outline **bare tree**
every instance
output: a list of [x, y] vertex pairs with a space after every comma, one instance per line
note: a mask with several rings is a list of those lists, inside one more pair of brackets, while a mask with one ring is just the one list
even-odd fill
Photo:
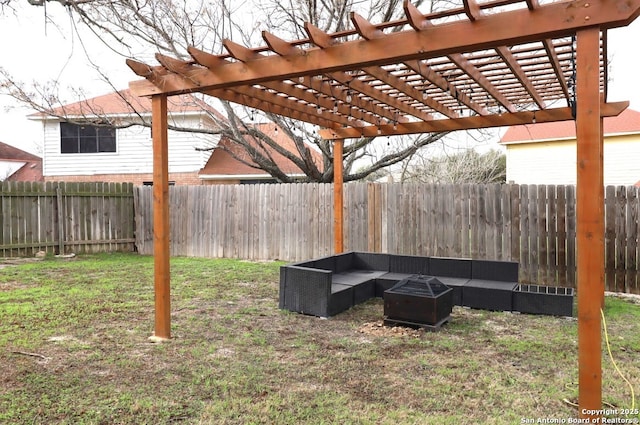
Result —
[[458, 153], [436, 157], [415, 156], [410, 164], [403, 171], [401, 181], [432, 183], [504, 183], [506, 179], [506, 156], [495, 149], [482, 154], [472, 149], [468, 149]]
[[[354, 10], [374, 21], [389, 21], [402, 15], [402, 0], [323, 0], [319, 1], [291, 0], [254, 0], [256, 4], [227, 0], [203, 1], [163, 0], [29, 0], [30, 4], [41, 7], [53, 2], [68, 9], [83, 26], [91, 31], [109, 48], [126, 57], [149, 58], [151, 53], [157, 52], [184, 59], [188, 58], [187, 46], [191, 45], [210, 51], [221, 50], [222, 39], [229, 38], [248, 45], [259, 45], [259, 30], [270, 30], [282, 37], [291, 39], [305, 37], [303, 22], [308, 21], [328, 32], [340, 31], [349, 26], [349, 12]], [[290, 182], [291, 178], [281, 169], [268, 152], [275, 151], [287, 158], [303, 171], [307, 181], [328, 182], [333, 181], [332, 152], [329, 141], [321, 139], [309, 126], [276, 115], [260, 114], [260, 119], [275, 122], [294, 142], [295, 149], [288, 150], [250, 123], [248, 118], [256, 113], [222, 101], [226, 119], [211, 116], [218, 125], [213, 131], [172, 126], [174, 130], [219, 133], [243, 148], [243, 155], [230, 154], [250, 166], [263, 169], [281, 182]], [[410, 138], [397, 138], [389, 146], [376, 142], [375, 138], [350, 139], [344, 146], [345, 181], [358, 180], [387, 167], [412, 158], [420, 149], [441, 139], [444, 134], [425, 134]], [[0, 67], [0, 93], [7, 94], [37, 111], [48, 114], [64, 103], [55, 83], [26, 85]], [[124, 120], [114, 123], [104, 116], [94, 119], [94, 125], [126, 126], [135, 125], [149, 126], [150, 122], [139, 114], [133, 114], [129, 121]], [[241, 18], [240, 14], [256, 9], [263, 20], [253, 27]], [[315, 146], [322, 153], [323, 163], [319, 165], [313, 160], [309, 145]], [[2, 5], [10, 7], [16, 0], [2, 0]], [[76, 97], [82, 97], [82, 91], [77, 89]], [[105, 81], [109, 81], [108, 75], [100, 74]], [[365, 166], [353, 167], [364, 160]], [[63, 114], [59, 114], [61, 119], [68, 118]]]

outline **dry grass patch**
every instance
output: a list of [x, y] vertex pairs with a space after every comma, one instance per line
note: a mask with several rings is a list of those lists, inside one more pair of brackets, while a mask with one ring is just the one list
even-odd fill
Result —
[[[382, 300], [372, 300], [328, 320], [278, 310], [278, 263], [178, 258], [172, 260], [173, 340], [164, 344], [151, 344], [147, 339], [153, 327], [153, 259], [134, 255], [101, 255], [82, 257], [72, 262], [51, 259], [0, 270], [0, 282], [19, 282], [25, 284], [0, 293], [0, 365], [0, 423], [85, 424], [191, 423], [198, 424], [478, 424], [512, 424], [531, 417], [576, 417], [576, 409], [563, 401], [577, 399], [576, 320], [454, 308], [452, 321], [437, 333], [381, 327]], [[609, 327], [615, 359], [636, 386], [640, 380], [640, 306], [612, 297], [607, 299]], [[617, 407], [630, 407], [629, 393], [608, 363], [604, 364], [604, 399]], [[17, 352], [37, 354], [43, 358]]]

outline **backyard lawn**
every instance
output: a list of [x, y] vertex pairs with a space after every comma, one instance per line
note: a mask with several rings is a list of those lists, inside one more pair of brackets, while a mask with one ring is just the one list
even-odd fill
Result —
[[[212, 259], [172, 258], [172, 340], [158, 345], [148, 341], [153, 329], [153, 258], [134, 254], [107, 254], [63, 259], [18, 262], [0, 269], [0, 424], [428, 424], [519, 424], [546, 418], [566, 420], [577, 417], [577, 324], [576, 319], [488, 312], [454, 307], [452, 321], [437, 333], [380, 327], [383, 311], [382, 300], [371, 300], [328, 320], [278, 310], [279, 263]], [[606, 317], [613, 356], [623, 373], [640, 393], [640, 305], [631, 300], [607, 297]], [[603, 343], [603, 398], [608, 409], [632, 408], [631, 390], [612, 367]], [[637, 421], [640, 416], [616, 414], [609, 417]]]

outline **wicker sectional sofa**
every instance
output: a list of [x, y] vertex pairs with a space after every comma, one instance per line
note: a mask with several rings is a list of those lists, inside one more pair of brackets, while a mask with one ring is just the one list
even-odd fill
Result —
[[373, 297], [383, 297], [384, 292], [403, 279], [416, 274], [436, 277], [443, 283], [453, 289], [453, 304], [480, 309], [503, 311], [520, 311], [526, 313], [572, 316], [573, 292], [570, 288], [544, 287], [518, 284], [518, 262], [462, 259], [458, 258], [427, 257], [362, 252], [349, 252], [281, 266], [280, 273], [279, 308], [287, 310], [322, 317], [331, 317]]

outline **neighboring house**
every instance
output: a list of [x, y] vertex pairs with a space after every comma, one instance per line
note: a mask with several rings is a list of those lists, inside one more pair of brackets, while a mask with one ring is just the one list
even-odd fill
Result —
[[[153, 181], [153, 154], [150, 128], [138, 125], [126, 126], [127, 122], [141, 122], [137, 116], [151, 118], [151, 99], [134, 97], [128, 89], [56, 108], [50, 115], [40, 113], [29, 115], [30, 119], [42, 122], [44, 130], [43, 173], [45, 181], [87, 181], [149, 183]], [[201, 149], [212, 149], [217, 143], [220, 136], [203, 133], [192, 133], [168, 130], [169, 179], [177, 184], [199, 184], [198, 171], [205, 165], [209, 154]], [[211, 114], [220, 114], [205, 103], [190, 95], [172, 96], [168, 99], [169, 125], [201, 129], [216, 128]], [[102, 125], [106, 121], [113, 125]]]
[[[125, 126], [127, 122], [140, 122], [139, 116], [151, 119], [151, 103], [149, 99], [132, 96], [128, 89], [106, 95], [59, 107], [50, 114], [39, 113], [30, 115], [29, 119], [43, 122], [44, 142], [43, 173], [45, 181], [73, 181], [132, 182], [136, 184], [151, 184], [153, 180], [153, 154], [150, 128], [137, 125]], [[219, 140], [221, 136], [204, 132], [183, 132], [169, 129], [168, 138], [169, 180], [174, 184], [200, 184], [266, 182], [274, 180], [263, 171], [252, 168], [235, 159], [225, 149], [231, 150], [241, 157], [242, 151], [228, 139]], [[190, 95], [168, 97], [169, 125], [178, 127], [211, 130], [217, 129], [215, 120], [225, 120], [224, 116], [209, 105]], [[299, 174], [300, 170], [284, 157], [270, 151], [288, 174]], [[287, 145], [293, 144], [280, 130], [278, 140]], [[113, 125], [105, 125], [105, 121]]]
[[42, 168], [42, 158], [1, 142], [0, 143], [0, 181], [43, 181]]
[[[519, 184], [576, 184], [576, 138], [574, 121], [534, 124], [510, 127], [502, 137], [500, 143], [506, 146], [507, 168], [507, 181]], [[640, 184], [640, 112], [628, 108], [618, 116], [604, 119], [604, 185], [629, 185]]]
[[[274, 178], [265, 171], [257, 167], [245, 150], [224, 136], [212, 153], [205, 167], [198, 173], [204, 184], [237, 184], [270, 183], [275, 182]], [[261, 150], [277, 164], [279, 169], [292, 178], [302, 178], [306, 175], [289, 159], [269, 147], [259, 145], [255, 140], [249, 139], [253, 146]], [[280, 129], [274, 124], [256, 124], [257, 128], [287, 150], [291, 152], [297, 152], [294, 142]], [[310, 148], [312, 156], [319, 169], [322, 170], [322, 155], [317, 151]]]

